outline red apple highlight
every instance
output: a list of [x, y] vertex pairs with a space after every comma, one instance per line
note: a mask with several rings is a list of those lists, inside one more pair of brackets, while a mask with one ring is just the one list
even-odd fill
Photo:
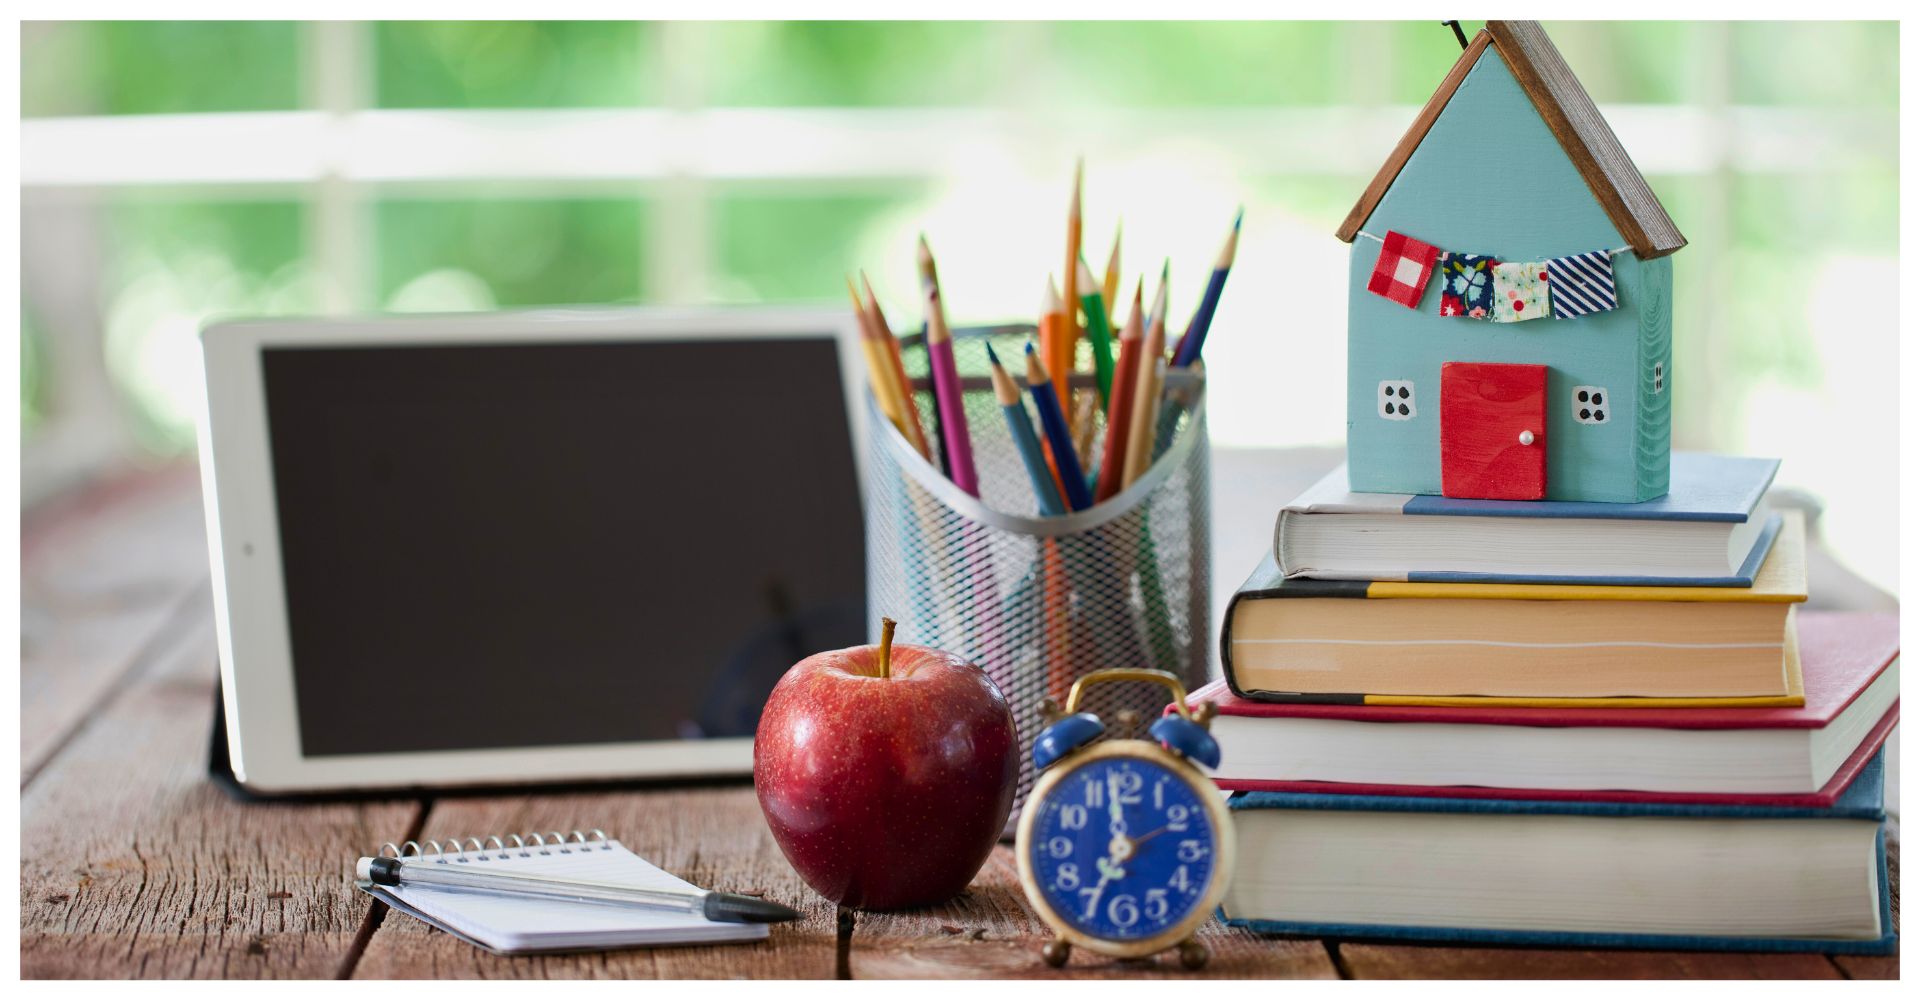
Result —
[[772, 692], [759, 721], [754, 750], [754, 780], [759, 801], [777, 843], [800, 876], [820, 894], [842, 905], [875, 910], [900, 909], [942, 902], [963, 891], [988, 858], [1008, 818], [1018, 775], [1016, 726], [1004, 696], [980, 669], [949, 653], [919, 646], [890, 646], [894, 622], [884, 619], [882, 644], [822, 652], [793, 665]]

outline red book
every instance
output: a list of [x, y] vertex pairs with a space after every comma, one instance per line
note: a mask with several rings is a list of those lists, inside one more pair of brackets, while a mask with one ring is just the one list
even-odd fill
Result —
[[1212, 701], [1219, 709], [1212, 727], [1224, 754], [1215, 779], [1225, 789], [1450, 797], [1642, 802], [1683, 802], [1827, 807], [1879, 748], [1898, 719], [1898, 616], [1891, 614], [1804, 612], [1797, 621], [1806, 701], [1802, 707], [1734, 708], [1598, 708], [1424, 707], [1264, 703], [1238, 698], [1219, 680], [1193, 693], [1193, 702]]

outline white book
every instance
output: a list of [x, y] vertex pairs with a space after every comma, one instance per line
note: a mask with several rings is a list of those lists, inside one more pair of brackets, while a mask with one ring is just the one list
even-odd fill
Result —
[[[698, 915], [607, 903], [561, 900], [415, 884], [387, 887], [360, 881], [359, 888], [397, 910], [490, 951], [505, 954], [765, 940], [770, 930], [766, 924], [713, 921]], [[700, 888], [655, 866], [611, 839], [596, 842], [502, 847], [426, 856], [423, 861], [490, 871], [623, 884], [641, 888], [698, 892]]]
[[1652, 500], [1631, 504], [1555, 501], [1509, 501], [1350, 492], [1344, 465], [1283, 507], [1276, 521], [1273, 551], [1285, 578], [1427, 582], [1482, 582], [1749, 587], [1779, 530], [1780, 520], [1765, 496], [1778, 469], [1778, 460], [1679, 452], [1672, 457], [1669, 493]]

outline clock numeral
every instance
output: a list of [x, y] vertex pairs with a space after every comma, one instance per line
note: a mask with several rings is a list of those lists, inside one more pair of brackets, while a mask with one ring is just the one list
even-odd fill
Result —
[[1187, 866], [1183, 864], [1175, 869], [1167, 884], [1184, 892], [1190, 890], [1190, 883]]
[[1047, 850], [1054, 859], [1061, 859], [1071, 856], [1073, 849], [1073, 844], [1069, 838], [1062, 836], [1055, 836], [1048, 841]]
[[1114, 896], [1107, 906], [1107, 915], [1110, 921], [1120, 928], [1129, 927], [1138, 922], [1141, 914], [1137, 903], [1133, 896], [1124, 894]]
[[1089, 809], [1103, 808], [1105, 786], [1090, 776], [1083, 784], [1085, 806]]
[[1207, 848], [1198, 840], [1189, 839], [1180, 841], [1177, 854], [1180, 861], [1185, 862], [1196, 862], [1207, 854]]
[[1136, 772], [1128, 771], [1120, 771], [1115, 781], [1116, 799], [1123, 806], [1137, 805], [1142, 801], [1140, 793], [1143, 783], [1142, 776]]
[[1063, 891], [1071, 891], [1079, 887], [1081, 882], [1076, 864], [1071, 863], [1065, 863], [1058, 866], [1055, 873], [1054, 883], [1056, 888]]
[[1076, 805], [1063, 805], [1060, 809], [1060, 824], [1063, 829], [1074, 830], [1084, 829], [1087, 825], [1088, 813], [1087, 808]]
[[1169, 910], [1167, 899], [1167, 889], [1150, 889], [1145, 892], [1146, 899], [1144, 911], [1147, 918], [1157, 922], [1165, 918]]
[[1188, 828], [1187, 824], [1190, 813], [1189, 808], [1184, 805], [1176, 804], [1166, 809], [1167, 829], [1172, 832], [1185, 832]]
[[1164, 795], [1165, 787], [1167, 783], [1167, 779], [1163, 778], [1155, 783], [1153, 790], [1154, 810], [1165, 810]]
[[1094, 917], [1102, 889], [1097, 887], [1079, 889], [1079, 893], [1083, 898], [1084, 908], [1080, 917], [1082, 922], [1089, 921]]

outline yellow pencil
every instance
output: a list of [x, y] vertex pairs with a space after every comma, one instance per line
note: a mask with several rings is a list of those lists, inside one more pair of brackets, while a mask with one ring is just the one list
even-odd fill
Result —
[[1104, 274], [1102, 288], [1102, 298], [1109, 315], [1109, 325], [1117, 328], [1118, 324], [1113, 321], [1116, 298], [1119, 289], [1122, 227], [1117, 222], [1115, 234]]
[[1165, 368], [1166, 308], [1167, 292], [1164, 267], [1161, 290], [1156, 295], [1154, 312], [1141, 347], [1139, 366], [1136, 371], [1127, 441], [1126, 462], [1122, 479], [1122, 489], [1133, 484], [1146, 470], [1152, 462], [1159, 396]]
[[867, 367], [872, 390], [881, 409], [888, 419], [904, 436], [908, 434], [903, 414], [900, 388], [893, 378], [883, 354], [884, 349], [875, 335], [870, 318], [849, 276], [847, 287], [860, 328], [860, 344]]
[[906, 433], [915, 448], [924, 458], [933, 461], [933, 453], [928, 439], [925, 434], [918, 409], [916, 393], [904, 369], [898, 338], [893, 334], [864, 271], [861, 272], [861, 279], [865, 294], [865, 308], [872, 331], [884, 349], [884, 358], [900, 394]]
[[1152, 358], [1152, 365], [1142, 367], [1150, 377], [1145, 399], [1136, 401], [1134, 429], [1138, 436], [1129, 439], [1128, 463], [1125, 478], [1128, 487], [1137, 481], [1152, 466], [1155, 443], [1155, 432], [1161, 407], [1168, 362], [1164, 355]]
[[1067, 223], [1067, 240], [1065, 264], [1062, 273], [1063, 311], [1065, 318], [1062, 357], [1048, 365], [1053, 374], [1071, 373], [1077, 354], [1077, 347], [1080, 331], [1078, 316], [1080, 292], [1077, 288], [1077, 272], [1080, 265], [1082, 234], [1082, 190], [1084, 167], [1084, 160], [1077, 158]]

